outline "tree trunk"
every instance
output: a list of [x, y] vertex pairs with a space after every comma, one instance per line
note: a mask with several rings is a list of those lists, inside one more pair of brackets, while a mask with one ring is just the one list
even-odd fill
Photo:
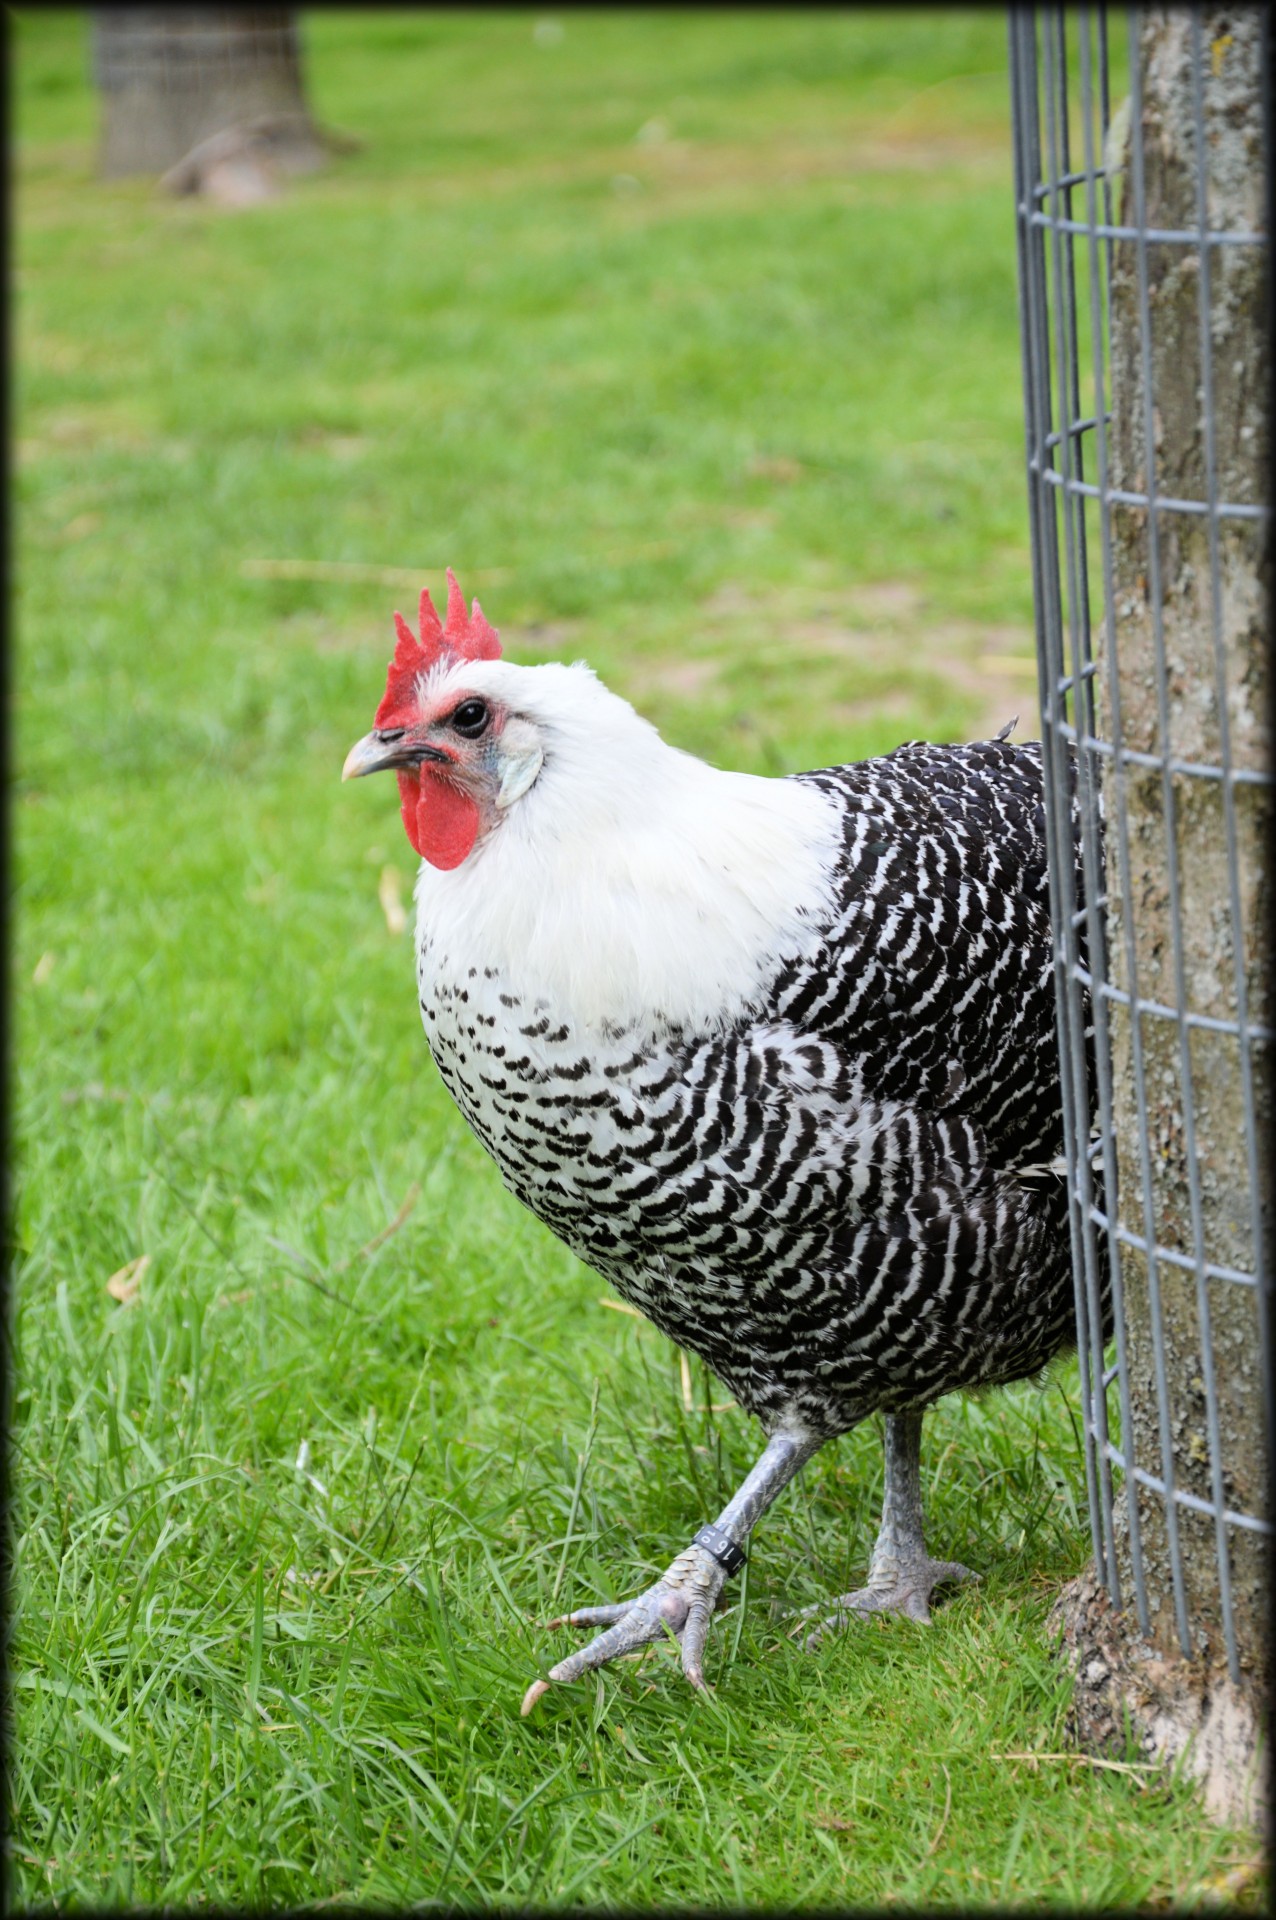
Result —
[[[1155, 1261], [1128, 1244], [1121, 1251], [1133, 1420], [1122, 1440], [1127, 1459], [1164, 1480], [1168, 1453], [1176, 1488], [1212, 1507], [1269, 1519], [1269, 1446], [1258, 1288], [1223, 1277], [1198, 1280], [1199, 1261], [1254, 1277], [1270, 1230], [1270, 1068], [1266, 1050], [1205, 1027], [1145, 1013], [1140, 1020], [1141, 1068], [1127, 1006], [1111, 1004], [1113, 1098], [1122, 1227], [1169, 1252]], [[1267, 501], [1268, 391], [1264, 246], [1117, 241], [1112, 272], [1110, 486], [1127, 492], [1255, 505]], [[1120, 746], [1150, 756], [1262, 775], [1270, 771], [1266, 528], [1261, 520], [1116, 504], [1111, 507], [1115, 657], [1098, 660], [1099, 733], [1116, 738], [1110, 674], [1118, 685]], [[1268, 1023], [1268, 787], [1129, 763], [1106, 780], [1108, 976], [1118, 989], [1219, 1022]], [[1117, 1558], [1128, 1625], [1135, 1594], [1131, 1504], [1134, 1500], [1158, 1680], [1153, 1703], [1123, 1692], [1136, 1724], [1178, 1715], [1205, 1759], [1210, 1701], [1224, 1700], [1235, 1736], [1214, 1786], [1218, 1810], [1236, 1816], [1224, 1776], [1237, 1775], [1261, 1712], [1268, 1646], [1267, 1539], [1229, 1523], [1222, 1550], [1214, 1516], [1175, 1502], [1181, 1579], [1177, 1602], [1166, 1500], [1128, 1474], [1118, 1515]], [[1207, 9], [1202, 24], [1206, 210], [1210, 230], [1256, 235], [1265, 225], [1262, 108], [1263, 13], [1258, 9]], [[1145, 228], [1199, 229], [1194, 31], [1188, 10], [1151, 9], [1138, 16], [1136, 114], [1141, 114]], [[1078, 1657], [1083, 1734], [1086, 1668], [1117, 1664], [1114, 1621], [1103, 1624], [1098, 1651], [1074, 1618], [1068, 1633]], [[1127, 135], [1120, 224], [1136, 223], [1137, 145]], [[1227, 1681], [1225, 1588], [1230, 1583], [1235, 1685]], [[1202, 303], [1208, 315], [1209, 363], [1202, 356]], [[1191, 1656], [1184, 1661], [1178, 1623], [1188, 1624]], [[1148, 1657], [1126, 1639], [1126, 1663]], [[1117, 823], [1125, 808], [1129, 864]]]
[[323, 150], [306, 108], [295, 14], [282, 11], [230, 11], [195, 9], [110, 9], [92, 14], [93, 73], [102, 99], [100, 171], [107, 176], [165, 172], [211, 138], [231, 128], [251, 128], [259, 141], [268, 135], [273, 155], [292, 171], [319, 164]]

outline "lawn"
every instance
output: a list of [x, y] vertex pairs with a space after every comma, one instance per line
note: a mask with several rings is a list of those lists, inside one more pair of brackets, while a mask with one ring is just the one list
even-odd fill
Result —
[[233, 214], [96, 176], [83, 16], [35, 11], [13, 19], [15, 187], [14, 1131], [10, 1882], [24, 1905], [1026, 1906], [1185, 1906], [1211, 1899], [1255, 1843], [1209, 1826], [1187, 1786], [1067, 1755], [1046, 1612], [1088, 1550], [1068, 1367], [1042, 1388], [944, 1404], [927, 1423], [929, 1540], [984, 1573], [922, 1627], [873, 1622], [805, 1656], [783, 1615], [863, 1575], [882, 1487], [879, 1436], [868, 1426], [818, 1457], [759, 1530], [747, 1576], [710, 1642], [711, 1698], [692, 1699], [664, 1649], [517, 1715], [523, 1688], [570, 1643], [539, 1622], [650, 1582], [745, 1471], [759, 1436], [711, 1378], [630, 1314], [507, 1195], [441, 1090], [419, 1031], [408, 934], [394, 929], [413, 863], [386, 785], [339, 786], [344, 750], [371, 723], [399, 606], [452, 563], [520, 660], [584, 657], [684, 747], [770, 774], [875, 753], [909, 737], [974, 738], [1034, 704], [1003, 18], [997, 12], [885, 13], [306, 15], [312, 103], [361, 146], [271, 204]]

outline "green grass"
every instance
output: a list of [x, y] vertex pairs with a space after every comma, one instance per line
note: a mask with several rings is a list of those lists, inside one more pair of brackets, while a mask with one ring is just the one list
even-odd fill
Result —
[[[880, 1446], [870, 1426], [822, 1454], [762, 1527], [737, 1605], [714, 1628], [710, 1701], [692, 1700], [663, 1650], [517, 1715], [523, 1687], [568, 1643], [536, 1622], [651, 1580], [744, 1471], [758, 1434], [697, 1365], [687, 1407], [678, 1357], [511, 1201], [443, 1096], [418, 1028], [407, 938], [390, 936], [377, 894], [386, 867], [408, 893], [412, 861], [386, 788], [341, 789], [336, 773], [380, 694], [393, 606], [452, 562], [522, 659], [584, 656], [679, 742], [723, 762], [771, 772], [879, 751], [912, 734], [957, 739], [1033, 702], [1003, 24], [1000, 14], [566, 14], [560, 41], [537, 45], [531, 15], [315, 15], [306, 22], [313, 101], [363, 148], [252, 213], [161, 200], [148, 182], [97, 182], [81, 17], [19, 14], [15, 37], [17, 510], [15, 1088], [18, 1163], [14, 1381], [12, 1890], [26, 1904], [1007, 1905], [1192, 1905], [1253, 1842], [1209, 1828], [1188, 1788], [1061, 1758], [1066, 1693], [1043, 1627], [1052, 1593], [1086, 1558], [1083, 1482], [1066, 1385], [944, 1405], [927, 1425], [930, 1538], [986, 1574], [922, 1629], [873, 1623], [806, 1658], [779, 1617], [862, 1574], [880, 1495]], [[148, 1255], [131, 1305], [105, 1283]]]

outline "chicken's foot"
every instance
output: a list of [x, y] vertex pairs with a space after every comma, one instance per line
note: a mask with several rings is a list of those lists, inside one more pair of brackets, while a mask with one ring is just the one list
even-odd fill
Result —
[[885, 1456], [885, 1486], [882, 1521], [871, 1559], [867, 1586], [833, 1598], [833, 1612], [823, 1613], [829, 1602], [802, 1611], [802, 1618], [825, 1614], [803, 1643], [807, 1651], [814, 1650], [829, 1629], [845, 1625], [849, 1619], [884, 1612], [895, 1612], [922, 1623], [929, 1623], [931, 1594], [940, 1583], [973, 1581], [979, 1576], [960, 1563], [934, 1560], [927, 1553], [924, 1541], [920, 1470], [921, 1411], [908, 1411], [886, 1417]]
[[[547, 1678], [534, 1681], [523, 1698], [522, 1715], [527, 1716], [550, 1685], [570, 1682], [669, 1633], [680, 1642], [683, 1673], [693, 1686], [705, 1690], [703, 1660], [711, 1618], [728, 1576], [727, 1565], [707, 1547], [694, 1542], [676, 1558], [659, 1581], [632, 1602], [578, 1609], [550, 1626], [602, 1627], [605, 1631], [551, 1668]], [[753, 1526], [819, 1445], [819, 1440], [780, 1431], [771, 1437], [761, 1457], [716, 1522], [716, 1532], [741, 1550]]]

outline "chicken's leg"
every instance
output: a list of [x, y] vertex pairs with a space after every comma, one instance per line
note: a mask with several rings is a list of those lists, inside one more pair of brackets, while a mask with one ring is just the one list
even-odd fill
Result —
[[660, 1580], [633, 1602], [580, 1609], [550, 1625], [603, 1626], [602, 1634], [552, 1667], [547, 1678], [533, 1681], [522, 1702], [525, 1717], [552, 1683], [567, 1683], [662, 1636], [667, 1630], [681, 1641], [683, 1673], [694, 1686], [704, 1690], [703, 1658], [711, 1617], [733, 1561], [754, 1525], [820, 1444], [819, 1440], [780, 1431], [770, 1438], [765, 1450], [712, 1529], [702, 1530], [715, 1536], [711, 1546], [694, 1543], [677, 1557]]
[[[960, 1563], [931, 1560], [924, 1543], [920, 1472], [921, 1411], [908, 1411], [886, 1417], [885, 1452], [885, 1485], [882, 1522], [871, 1559], [868, 1582], [864, 1588], [834, 1598], [834, 1610], [805, 1638], [805, 1648], [812, 1651], [828, 1628], [843, 1625], [849, 1617], [896, 1611], [922, 1623], [930, 1620], [929, 1602], [934, 1588], [945, 1581], [968, 1581], [979, 1577]], [[823, 1611], [820, 1607], [803, 1610], [807, 1616]]]

